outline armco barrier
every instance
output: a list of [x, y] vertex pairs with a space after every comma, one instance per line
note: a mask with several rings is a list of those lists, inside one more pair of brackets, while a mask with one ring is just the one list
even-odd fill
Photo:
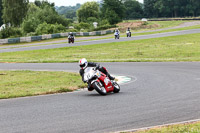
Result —
[[20, 37], [20, 42], [31, 42], [31, 37]]
[[[58, 33], [56, 34], [50, 34], [37, 36], [25, 37], [16, 38], [6, 39], [0, 39], [0, 44], [16, 43], [23, 42], [28, 42], [37, 41], [49, 39], [53, 38], [66, 37], [70, 34], [68, 33]], [[87, 32], [73, 32], [74, 36], [89, 36], [102, 35], [109, 34], [113, 32], [113, 30], [109, 30], [105, 31], [101, 31]]]
[[13, 39], [8, 39], [8, 43], [19, 43], [20, 42], [20, 38], [11, 38]]
[[51, 34], [46, 34], [48, 35], [42, 35], [42, 40], [49, 39], [53, 38], [52, 37]]
[[31, 39], [31, 41], [37, 41], [42, 40], [42, 36], [32, 36]]
[[8, 43], [8, 39], [0, 39], [0, 44], [7, 44]]
[[96, 35], [102, 35], [101, 32], [102, 31], [96, 31]]
[[83, 35], [85, 36], [89, 36], [89, 32], [84, 32]]
[[53, 37], [51, 38], [57, 38], [61, 37], [60, 33], [56, 33], [58, 34], [54, 34], [50, 35]]

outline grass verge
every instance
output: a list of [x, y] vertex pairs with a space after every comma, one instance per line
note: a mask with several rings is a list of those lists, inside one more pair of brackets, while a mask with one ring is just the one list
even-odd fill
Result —
[[149, 39], [140, 40], [124, 42], [117, 42], [102, 44], [91, 45], [85, 46], [80, 46], [60, 48], [54, 49], [42, 50], [26, 51], [7, 53], [0, 53], [0, 62], [21, 62], [30, 63], [63, 62], [78, 62], [79, 59], [85, 57], [90, 61], [101, 62], [143, 62], [178, 61], [200, 61], [200, 37], [199, 39], [200, 33], [196, 34], [180, 35], [178, 36], [168, 37]]
[[70, 92], [76, 90], [76, 89], [86, 87], [83, 83], [80, 76], [79, 75], [75, 73], [63, 72], [58, 72], [38, 71], [0, 71], [0, 99], [14, 98], [19, 97], [31, 96], [47, 94], [59, 93], [66, 92]]
[[126, 30], [127, 27], [130, 27], [132, 30], [137, 31], [145, 31], [159, 29], [173, 27], [177, 26], [185, 22], [191, 22], [189, 21], [147, 21], [147, 23], [145, 24], [140, 25], [141, 21], [139, 20], [126, 20], [118, 24], [119, 28], [122, 29], [124, 30], [122, 31]]
[[193, 122], [195, 123], [180, 124], [176, 125], [172, 125], [164, 127], [160, 127], [151, 129], [144, 130], [133, 132], [136, 133], [200, 133], [200, 122]]
[[177, 31], [188, 30], [195, 29], [199, 29], [200, 27], [200, 25], [197, 25], [193, 26], [185, 27], [181, 28], [171, 29], [158, 31], [148, 32], [139, 33], [135, 32], [135, 34], [133, 31], [133, 36], [146, 35], [160, 33], [170, 32]]

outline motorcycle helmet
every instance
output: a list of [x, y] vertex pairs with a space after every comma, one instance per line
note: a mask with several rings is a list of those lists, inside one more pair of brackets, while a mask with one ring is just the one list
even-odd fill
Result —
[[73, 33], [71, 32], [68, 34], [73, 35]]
[[86, 59], [84, 58], [82, 58], [81, 60], [80, 58], [79, 65], [81, 68], [81, 69], [85, 69], [88, 65], [88, 63]]

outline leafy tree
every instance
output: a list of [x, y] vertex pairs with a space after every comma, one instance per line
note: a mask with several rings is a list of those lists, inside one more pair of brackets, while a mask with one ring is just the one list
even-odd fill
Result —
[[87, 18], [92, 17], [97, 18], [95, 19], [99, 19], [100, 11], [99, 5], [98, 3], [93, 1], [94, 2], [87, 2], [83, 4], [80, 8], [80, 9], [77, 10], [77, 15], [79, 23], [80, 22], [87, 22]]
[[106, 9], [105, 16], [105, 20], [106, 18], [111, 25], [116, 24], [121, 21], [122, 21], [122, 18], [119, 17], [117, 13], [113, 10]]
[[125, 0], [124, 5], [126, 9], [126, 17], [124, 18], [128, 19], [141, 18], [143, 17], [143, 10], [140, 3], [138, 1], [134, 0]]
[[29, 0], [3, 0], [3, 15], [2, 17], [4, 21], [5, 24], [9, 23], [13, 26], [20, 26], [20, 24], [21, 24], [23, 20], [26, 15], [28, 8], [28, 6]]
[[77, 17], [76, 15], [76, 11], [81, 7], [81, 4], [77, 3], [79, 4], [76, 4], [76, 6], [66, 6], [56, 7], [56, 11], [59, 12], [57, 13], [63, 15], [67, 18], [73, 19]]
[[102, 7], [101, 9], [102, 15], [101, 15], [103, 19], [107, 19], [108, 20], [110, 24], [115, 24], [121, 21], [122, 21], [123, 17], [124, 19], [125, 13], [125, 7], [123, 3], [122, 4], [122, 0], [103, 0], [102, 3]]
[[36, 30], [36, 34], [38, 35], [47, 34], [51, 34], [55, 33], [64, 32], [66, 29], [63, 25], [59, 24], [48, 24], [45, 22], [43, 23], [38, 25], [38, 26]]
[[199, 16], [200, 14], [200, 1], [198, 0], [144, 0], [144, 11], [147, 17], [178, 17], [195, 16]]
[[72, 10], [69, 10], [65, 15], [66, 18], [73, 19], [76, 17], [76, 11]]
[[42, 13], [42, 9], [41, 9], [37, 6], [35, 4], [31, 3], [30, 5], [29, 3], [29, 8], [27, 14], [27, 15], [22, 24], [22, 28], [25, 34], [27, 33], [34, 32], [35, 32], [36, 29], [39, 24], [42, 23], [40, 17], [39, 19], [38, 15], [41, 11]]
[[26, 17], [23, 22], [22, 27], [23, 30], [26, 35], [26, 33], [35, 32], [38, 26], [39, 25], [44, 23], [45, 21], [48, 24], [62, 24], [64, 26], [68, 26], [70, 22], [70, 21], [62, 16], [59, 15], [55, 10], [55, 8], [48, 4], [47, 4], [44, 6], [38, 6], [33, 3], [31, 3], [30, 5], [29, 3], [29, 8], [28, 13]]
[[45, 6], [54, 7], [56, 5], [53, 3], [51, 3], [46, 0], [41, 0], [43, 1], [38, 0], [34, 0], [36, 1], [34, 2], [36, 6], [41, 7], [39, 8], [44, 8]]
[[148, 17], [155, 17], [155, 10], [154, 6], [156, 2], [156, 0], [144, 0], [144, 14]]
[[3, 23], [2, 16], [3, 5], [2, 7], [2, 0], [0, 0], [0, 27]]

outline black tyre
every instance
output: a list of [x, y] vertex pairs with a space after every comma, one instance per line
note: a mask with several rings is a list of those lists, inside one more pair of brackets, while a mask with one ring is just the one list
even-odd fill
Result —
[[120, 90], [120, 86], [115, 82], [113, 82], [114, 90], [113, 91], [114, 93], [118, 93]]
[[105, 87], [100, 84], [102, 83], [96, 82], [95, 82], [92, 84], [94, 89], [101, 95], [106, 95], [107, 93]]

